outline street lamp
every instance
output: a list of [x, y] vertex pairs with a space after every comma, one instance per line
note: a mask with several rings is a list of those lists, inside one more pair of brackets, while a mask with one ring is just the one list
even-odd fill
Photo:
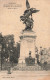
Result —
[[[10, 53], [9, 48], [9, 44], [7, 43], [6, 45], [8, 49], [9, 56], [8, 61], [9, 64], [8, 69], [8, 74], [11, 74], [10, 62]], [[9, 40], [9, 42], [10, 42], [10, 41]]]
[[1, 67], [1, 71], [2, 69], [2, 52], [1, 54], [2, 49], [2, 45], [0, 43], [0, 55]]

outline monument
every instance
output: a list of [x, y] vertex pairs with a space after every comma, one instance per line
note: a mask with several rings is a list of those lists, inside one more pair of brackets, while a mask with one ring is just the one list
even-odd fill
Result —
[[31, 53], [31, 57], [34, 58], [35, 58], [35, 54], [36, 40], [36, 33], [32, 30], [33, 28], [34, 21], [32, 15], [32, 14], [37, 12], [40, 11], [35, 9], [37, 8], [30, 8], [30, 4], [29, 4], [28, 0], [26, 0], [26, 8], [28, 9], [25, 10], [23, 15], [21, 16], [20, 17], [20, 18], [23, 23], [24, 25], [25, 23], [25, 27], [26, 26], [24, 30], [22, 30], [20, 37], [20, 54], [19, 63], [25, 63], [25, 58], [29, 57], [29, 53]]

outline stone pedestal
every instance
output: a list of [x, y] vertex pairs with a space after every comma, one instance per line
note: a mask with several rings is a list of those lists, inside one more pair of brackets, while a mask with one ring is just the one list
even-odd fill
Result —
[[35, 58], [35, 48], [36, 42], [35, 44], [36, 36], [36, 35], [34, 31], [22, 31], [20, 38], [20, 54], [19, 63], [25, 63], [25, 58], [29, 57], [29, 53], [31, 50], [31, 54], [32, 58]]

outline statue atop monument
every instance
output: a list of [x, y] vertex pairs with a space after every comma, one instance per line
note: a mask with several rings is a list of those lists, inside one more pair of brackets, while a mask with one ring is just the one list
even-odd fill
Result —
[[29, 4], [28, 0], [26, 0], [26, 8], [28, 9], [25, 10], [23, 15], [19, 17], [21, 18], [20, 19], [24, 22], [22, 23], [26, 25], [25, 30], [32, 30], [33, 26], [33, 23], [34, 21], [32, 17], [32, 14], [37, 12], [40, 11], [35, 9], [37, 8], [30, 8], [30, 4]]

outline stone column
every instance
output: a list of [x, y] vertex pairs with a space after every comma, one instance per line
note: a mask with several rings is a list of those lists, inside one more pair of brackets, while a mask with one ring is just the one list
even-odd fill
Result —
[[35, 43], [36, 37], [35, 32], [31, 31], [26, 31], [22, 32], [22, 33], [20, 37], [20, 42], [21, 40], [20, 45], [20, 54], [19, 63], [25, 63], [25, 58], [29, 57], [29, 53], [31, 50], [31, 54], [32, 58], [35, 58]]

